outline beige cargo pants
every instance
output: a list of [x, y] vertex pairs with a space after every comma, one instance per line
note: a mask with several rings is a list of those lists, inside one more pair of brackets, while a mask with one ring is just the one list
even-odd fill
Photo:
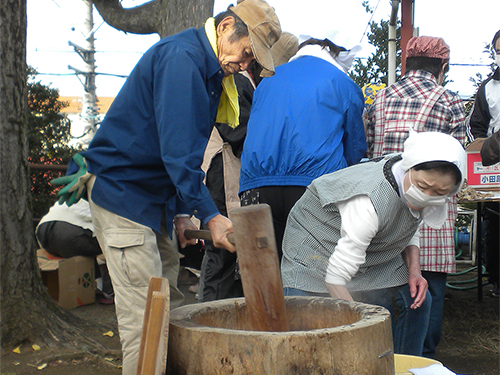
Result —
[[88, 194], [95, 234], [104, 254], [112, 281], [115, 294], [115, 303], [119, 332], [123, 355], [123, 375], [136, 375], [143, 319], [150, 277], [164, 277], [168, 279], [170, 284], [170, 308], [176, 308], [183, 304], [184, 296], [177, 288], [177, 281], [179, 270], [179, 259], [176, 236], [171, 240], [164, 225], [162, 225], [162, 234], [155, 233], [152, 229], [117, 215], [95, 204], [89, 197], [96, 177], [94, 176], [87, 182]]

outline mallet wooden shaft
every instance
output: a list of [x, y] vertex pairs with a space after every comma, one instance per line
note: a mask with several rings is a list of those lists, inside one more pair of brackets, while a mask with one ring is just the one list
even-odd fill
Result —
[[[184, 230], [184, 235], [186, 239], [201, 239], [205, 240], [212, 241], [212, 236], [209, 230], [195, 230], [188, 229]], [[228, 241], [234, 245], [235, 243], [234, 236], [231, 232], [228, 236]]]

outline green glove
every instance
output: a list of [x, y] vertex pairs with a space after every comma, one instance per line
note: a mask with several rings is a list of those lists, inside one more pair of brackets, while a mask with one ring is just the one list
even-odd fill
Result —
[[78, 153], [73, 156], [73, 159], [79, 167], [78, 173], [54, 179], [49, 182], [53, 185], [67, 185], [58, 192], [59, 200], [59, 204], [66, 202], [68, 207], [79, 201], [86, 191], [86, 183], [92, 175], [87, 170], [87, 166], [84, 157]]

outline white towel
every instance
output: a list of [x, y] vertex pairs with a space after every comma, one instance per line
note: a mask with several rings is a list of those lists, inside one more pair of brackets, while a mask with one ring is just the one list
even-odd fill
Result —
[[409, 369], [409, 372], [415, 375], [456, 375], [456, 374], [445, 367], [439, 364], [434, 364], [427, 367], [423, 368], [421, 368]]

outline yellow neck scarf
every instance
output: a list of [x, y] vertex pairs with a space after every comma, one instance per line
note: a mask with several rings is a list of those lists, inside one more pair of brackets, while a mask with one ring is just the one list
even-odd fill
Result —
[[[233, 75], [231, 75], [222, 79], [222, 88], [223, 88], [217, 111], [216, 122], [221, 123], [227, 123], [232, 128], [239, 126], [239, 109], [238, 94]], [[216, 56], [218, 56], [217, 41], [217, 37], [215, 25], [215, 19], [212, 17], [205, 22], [205, 31]]]

